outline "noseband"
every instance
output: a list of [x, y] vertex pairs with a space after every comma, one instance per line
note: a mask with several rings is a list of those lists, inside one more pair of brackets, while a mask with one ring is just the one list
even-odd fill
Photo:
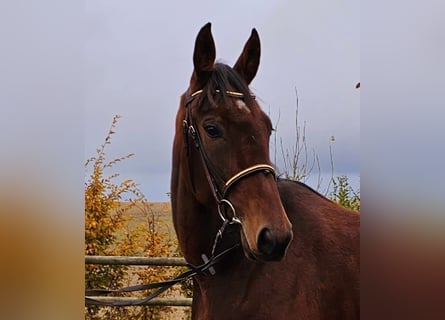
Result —
[[[199, 151], [206, 177], [212, 192], [214, 198], [217, 204], [218, 212], [224, 224], [231, 224], [236, 223], [241, 224], [241, 221], [236, 214], [235, 207], [227, 198], [229, 192], [236, 183], [245, 178], [259, 172], [266, 174], [272, 174], [276, 180], [277, 175], [274, 167], [267, 164], [259, 164], [253, 165], [235, 174], [224, 183], [222, 190], [221, 191], [216, 182], [215, 175], [211, 172], [209, 164], [209, 159], [204, 149], [203, 150], [201, 139], [195, 123], [192, 117], [190, 103], [198, 96], [203, 93], [203, 90], [198, 90], [187, 97], [185, 102], [186, 112], [186, 116], [183, 122], [184, 133], [187, 141], [189, 136], [193, 141], [195, 146]], [[225, 91], [226, 95], [236, 98], [243, 98], [244, 94], [239, 92], [229, 91]], [[229, 218], [227, 214], [227, 210], [232, 211], [232, 217]], [[220, 91], [216, 89], [216, 93], [220, 93]], [[252, 98], [256, 97], [251, 93]]]

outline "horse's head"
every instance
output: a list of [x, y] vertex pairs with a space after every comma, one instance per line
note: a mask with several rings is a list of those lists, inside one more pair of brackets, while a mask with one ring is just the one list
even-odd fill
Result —
[[215, 63], [215, 47], [209, 23], [200, 30], [196, 40], [193, 57], [194, 69], [189, 88], [182, 97], [180, 112], [177, 123], [177, 130], [185, 130], [183, 135], [188, 142], [187, 169], [191, 188], [197, 200], [205, 207], [219, 207], [220, 217], [241, 223], [241, 236], [243, 248], [247, 257], [262, 260], [279, 260], [283, 258], [292, 236], [292, 228], [281, 202], [276, 182], [276, 176], [269, 157], [269, 139], [272, 129], [271, 121], [258, 105], [248, 86], [255, 76], [259, 65], [260, 57], [260, 41], [255, 28], [233, 68], [220, 63]]

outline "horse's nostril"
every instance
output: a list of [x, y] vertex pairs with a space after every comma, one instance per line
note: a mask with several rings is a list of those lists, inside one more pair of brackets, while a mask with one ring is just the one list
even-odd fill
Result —
[[265, 255], [269, 256], [272, 255], [275, 249], [276, 245], [276, 240], [269, 228], [263, 228], [259, 234], [258, 239], [258, 243], [257, 243], [259, 251]]
[[272, 230], [268, 228], [263, 228], [260, 232], [257, 239], [257, 247], [262, 259], [267, 260], [274, 260], [279, 261], [284, 257], [286, 250], [292, 238], [292, 232], [287, 233], [275, 234]]

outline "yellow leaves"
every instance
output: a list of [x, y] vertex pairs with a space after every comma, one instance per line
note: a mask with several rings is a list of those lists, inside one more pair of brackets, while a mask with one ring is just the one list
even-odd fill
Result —
[[[88, 159], [85, 164], [86, 171], [90, 173], [85, 182], [85, 255], [164, 256], [173, 255], [170, 251], [171, 246], [170, 235], [158, 232], [159, 228], [155, 228], [155, 213], [147, 202], [146, 198], [132, 179], [124, 179], [120, 182], [115, 182], [120, 173], [112, 173], [107, 175], [106, 171], [111, 169], [115, 165], [133, 156], [134, 152], [107, 162], [105, 151], [106, 145], [111, 144], [111, 139], [120, 116], [115, 116], [104, 142], [96, 151], [96, 155]], [[123, 284], [136, 281], [143, 282], [151, 282], [163, 280], [172, 275], [171, 271], [149, 268], [139, 269], [129, 272], [127, 267], [115, 266], [87, 265], [85, 269], [85, 282], [86, 288], [104, 288], [116, 289]], [[128, 318], [141, 318], [143, 312], [147, 313], [147, 308], [136, 314], [128, 309], [102, 309], [101, 317], [109, 319]], [[86, 309], [86, 319], [98, 318], [98, 308], [91, 307]], [[161, 212], [166, 212], [166, 208], [162, 208]], [[119, 311], [123, 316], [119, 318]]]
[[94, 221], [88, 221], [87, 224], [88, 222], [87, 228], [89, 229], [96, 228], [97, 224], [97, 222], [93, 220]]

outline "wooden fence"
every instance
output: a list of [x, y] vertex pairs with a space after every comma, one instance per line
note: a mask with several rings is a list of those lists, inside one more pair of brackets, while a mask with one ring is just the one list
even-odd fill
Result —
[[[151, 266], [186, 266], [187, 264], [183, 258], [165, 257], [138, 257], [116, 256], [85, 256], [85, 264], [115, 265]], [[192, 302], [192, 298], [185, 298], [154, 298], [143, 305], [158, 306], [191, 306]], [[116, 297], [94, 296], [93, 299], [106, 302], [115, 301], [126, 301], [130, 302], [140, 298], [124, 297]]]

